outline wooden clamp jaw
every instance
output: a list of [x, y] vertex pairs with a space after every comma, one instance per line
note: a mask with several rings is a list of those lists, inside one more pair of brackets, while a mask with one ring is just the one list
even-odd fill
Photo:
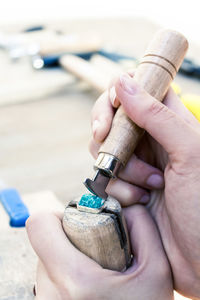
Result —
[[123, 218], [121, 207], [118, 201], [113, 198], [109, 197], [101, 209], [92, 212], [90, 208], [87, 212], [87, 208], [80, 210], [77, 208], [80, 198], [74, 200], [69, 203], [65, 210], [63, 220], [63, 228], [69, 239], [75, 247], [98, 263], [104, 268], [119, 271], [124, 271], [130, 266], [131, 260], [131, 254], [125, 219]]

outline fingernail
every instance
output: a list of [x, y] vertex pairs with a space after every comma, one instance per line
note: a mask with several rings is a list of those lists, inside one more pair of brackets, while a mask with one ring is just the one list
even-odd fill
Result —
[[149, 195], [143, 195], [140, 200], [140, 203], [145, 204], [147, 204], [148, 203], [150, 199]]
[[114, 85], [109, 91], [109, 97], [111, 102], [114, 107], [115, 105], [116, 95], [116, 91]]
[[154, 188], [163, 188], [164, 184], [164, 180], [162, 176], [157, 174], [154, 174], [150, 175], [146, 182], [148, 185]]
[[135, 88], [133, 88], [133, 79], [132, 79], [127, 75], [121, 75], [120, 78], [120, 82], [123, 89], [128, 93], [132, 95], [135, 93]]
[[92, 131], [94, 137], [96, 133], [96, 132], [100, 125], [100, 121], [99, 120], [95, 120], [92, 125]]

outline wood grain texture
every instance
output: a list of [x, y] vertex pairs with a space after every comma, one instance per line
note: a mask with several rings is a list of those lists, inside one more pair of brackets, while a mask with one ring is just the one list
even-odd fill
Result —
[[[156, 98], [157, 100], [162, 101], [169, 87], [171, 82], [180, 66], [186, 53], [188, 47], [188, 43], [184, 36], [175, 31], [167, 30], [161, 30], [156, 35], [148, 47], [142, 60], [135, 72], [134, 79], [136, 81], [152, 96]], [[134, 151], [144, 131], [131, 121], [126, 115], [122, 107], [120, 107], [114, 117], [111, 129], [105, 141], [99, 151], [111, 154], [118, 158], [124, 166], [126, 164], [131, 155]]]
[[131, 258], [130, 253], [130, 249], [126, 227], [125, 219], [122, 217], [123, 226], [126, 236], [126, 244], [122, 247], [120, 240], [117, 222], [115, 216], [115, 212], [121, 213], [121, 208], [118, 202], [114, 198], [109, 198], [105, 206], [109, 207], [109, 213], [104, 211], [102, 213], [96, 214], [86, 212], [78, 211], [76, 207], [72, 207], [68, 206], [65, 210], [63, 220], [63, 227], [69, 239], [75, 247], [98, 263], [104, 268], [123, 272], [130, 263]]

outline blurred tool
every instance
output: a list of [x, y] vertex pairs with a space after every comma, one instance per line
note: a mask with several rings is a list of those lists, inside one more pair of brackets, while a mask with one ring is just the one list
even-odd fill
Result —
[[[174, 31], [164, 30], [157, 34], [148, 48], [142, 60], [135, 71], [134, 80], [138, 82], [147, 92], [158, 100], [162, 101], [183, 60], [188, 47], [188, 43], [184, 36]], [[120, 167], [125, 165], [134, 151], [139, 141], [144, 134], [144, 130], [140, 128], [129, 119], [124, 112], [122, 107], [120, 106], [117, 111], [113, 120], [111, 129], [107, 137], [99, 150], [98, 157], [95, 163], [94, 168], [96, 172], [93, 180], [87, 178], [84, 184], [85, 184], [89, 191], [101, 198], [107, 199], [106, 188], [111, 178], [115, 178]]]
[[[44, 65], [41, 65], [42, 57], [49, 57], [60, 56], [64, 53], [74, 53], [76, 54], [81, 53], [81, 54], [98, 51], [102, 46], [102, 42], [98, 36], [93, 34], [84, 34], [80, 35], [73, 33], [69, 34], [65, 34], [59, 31], [55, 31], [44, 28], [39, 26], [34, 28], [29, 28], [22, 32], [14, 35], [10, 35], [1, 33], [0, 36], [0, 47], [8, 51], [11, 59], [18, 59], [25, 56], [29, 56], [32, 58], [33, 66], [36, 68], [40, 68]], [[49, 60], [52, 61], [52, 58]]]
[[192, 94], [186, 94], [182, 96], [181, 95], [181, 99], [183, 103], [193, 114], [200, 123], [200, 96]]
[[12, 188], [6, 188], [1, 190], [0, 191], [0, 201], [10, 218], [10, 226], [15, 227], [24, 227], [26, 221], [29, 216], [29, 212], [28, 209], [22, 200], [20, 195], [16, 189]]
[[173, 82], [171, 85], [173, 89], [178, 96], [180, 96], [180, 99], [182, 102], [187, 108], [196, 118], [200, 123], [200, 97], [199, 95], [191, 94], [183, 94], [181, 93], [181, 89], [179, 85]]
[[133, 61], [137, 62], [136, 58], [131, 57], [126, 55], [115, 52], [111, 52], [104, 49], [104, 50], [99, 48], [94, 51], [88, 52], [83, 52], [71, 53], [67, 52], [60, 54], [56, 54], [44, 56], [39, 55], [42, 62], [40, 68], [39, 66], [38, 68], [36, 63], [34, 63], [34, 57], [32, 58], [33, 66], [34, 68], [38, 69], [45, 68], [56, 67], [60, 65], [60, 57], [68, 54], [76, 55], [84, 59], [88, 60], [94, 56], [92, 55], [100, 55], [107, 58], [111, 61], [113, 61], [119, 63], [126, 63], [131, 62], [131, 65]]
[[183, 63], [180, 69], [180, 72], [185, 75], [196, 78], [200, 78], [200, 65], [199, 65], [195, 62], [193, 60], [189, 59], [185, 58], [187, 59], [184, 59]]
[[94, 61], [89, 62], [85, 60], [80, 57], [73, 55], [65, 55], [60, 58], [60, 65], [69, 72], [73, 74], [80, 79], [87, 82], [88, 83], [94, 88], [100, 92], [102, 92], [106, 90], [109, 84], [115, 73], [115, 76], [119, 75], [122, 71], [123, 69], [117, 64], [103, 57], [100, 58], [100, 62]]
[[[134, 61], [136, 66], [138, 62], [137, 58], [129, 56], [115, 52], [110, 52], [104, 49], [99, 49], [101, 50], [96, 50], [95, 52], [83, 53], [78, 53], [76, 54], [84, 59], [89, 59], [93, 57], [91, 56], [98, 54], [107, 58], [115, 62], [117, 62], [121, 64], [129, 64], [129, 62], [133, 62]], [[200, 65], [199, 65], [191, 59], [185, 58], [179, 70], [179, 74], [180, 73], [187, 76], [192, 77], [199, 79], [200, 77]], [[56, 54], [53, 55], [43, 56], [38, 57], [40, 58], [40, 63], [36, 63], [34, 56], [33, 59], [33, 67], [37, 69], [39, 69], [45, 67], [54, 67], [59, 65], [60, 61], [60, 55]], [[66, 55], [68, 53], [62, 53], [62, 55]]]
[[[74, 34], [64, 34], [54, 30], [54, 31], [39, 25], [28, 28], [16, 35], [0, 35], [0, 45], [9, 52], [10, 57], [15, 60], [25, 56], [31, 59], [32, 65], [35, 69], [41, 69], [50, 68], [54, 66], [60, 66], [69, 72], [65, 75], [59, 71], [50, 72], [32, 73], [30, 68], [27, 73], [25, 81], [13, 80], [12, 85], [12, 89], [10, 89], [10, 85], [2, 84], [0, 92], [1, 105], [34, 100], [50, 95], [57, 92], [65, 87], [70, 86], [76, 82], [76, 77], [87, 83], [100, 92], [104, 91], [108, 86], [112, 78], [124, 71], [135, 68], [138, 63], [134, 57], [129, 56], [113, 51], [109, 51], [102, 48], [102, 43], [98, 37], [89, 35], [81, 36]], [[191, 60], [185, 59], [180, 69], [181, 72], [190, 76], [197, 76], [198, 72], [198, 65], [193, 63]], [[34, 77], [34, 81], [29, 79], [29, 74]], [[79, 87], [86, 87], [86, 85], [79, 85]]]
[[30, 32], [43, 30], [46, 28], [42, 25], [38, 25], [34, 26], [28, 27], [23, 30], [23, 32]]

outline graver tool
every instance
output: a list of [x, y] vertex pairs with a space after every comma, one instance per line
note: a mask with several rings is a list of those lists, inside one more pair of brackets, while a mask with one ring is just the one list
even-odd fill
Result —
[[[116, 199], [108, 197], [105, 191], [110, 179], [116, 176], [120, 167], [125, 165], [136, 147], [144, 131], [131, 121], [126, 115], [122, 107], [119, 107], [115, 115], [110, 132], [100, 149], [98, 158], [94, 167], [96, 171], [94, 179], [86, 179], [85, 184], [88, 189], [94, 194], [83, 195], [80, 199], [70, 202], [64, 213], [63, 223], [63, 227], [70, 241], [81, 251], [100, 264], [102, 267], [114, 270], [121, 271], [125, 270], [131, 264], [131, 255], [125, 221], [122, 215], [120, 206]], [[160, 101], [163, 99], [182, 62], [188, 47], [188, 43], [184, 36], [177, 32], [169, 30], [163, 30], [158, 32], [148, 48], [135, 73], [134, 79], [150, 94]]]
[[[175, 31], [169, 30], [162, 30], [157, 33], [147, 49], [140, 63], [137, 68], [133, 79], [138, 82], [151, 96], [155, 97], [158, 101], [162, 101], [183, 60], [188, 47], [188, 43], [185, 37], [181, 34]], [[144, 130], [140, 128], [129, 119], [121, 106], [117, 111], [113, 120], [111, 129], [106, 139], [100, 148], [98, 156], [94, 166], [96, 173], [93, 180], [87, 178], [84, 183], [90, 192], [104, 199], [107, 198], [106, 188], [111, 178], [115, 178], [120, 167], [125, 166], [131, 155], [134, 151], [140, 139], [144, 133]]]

